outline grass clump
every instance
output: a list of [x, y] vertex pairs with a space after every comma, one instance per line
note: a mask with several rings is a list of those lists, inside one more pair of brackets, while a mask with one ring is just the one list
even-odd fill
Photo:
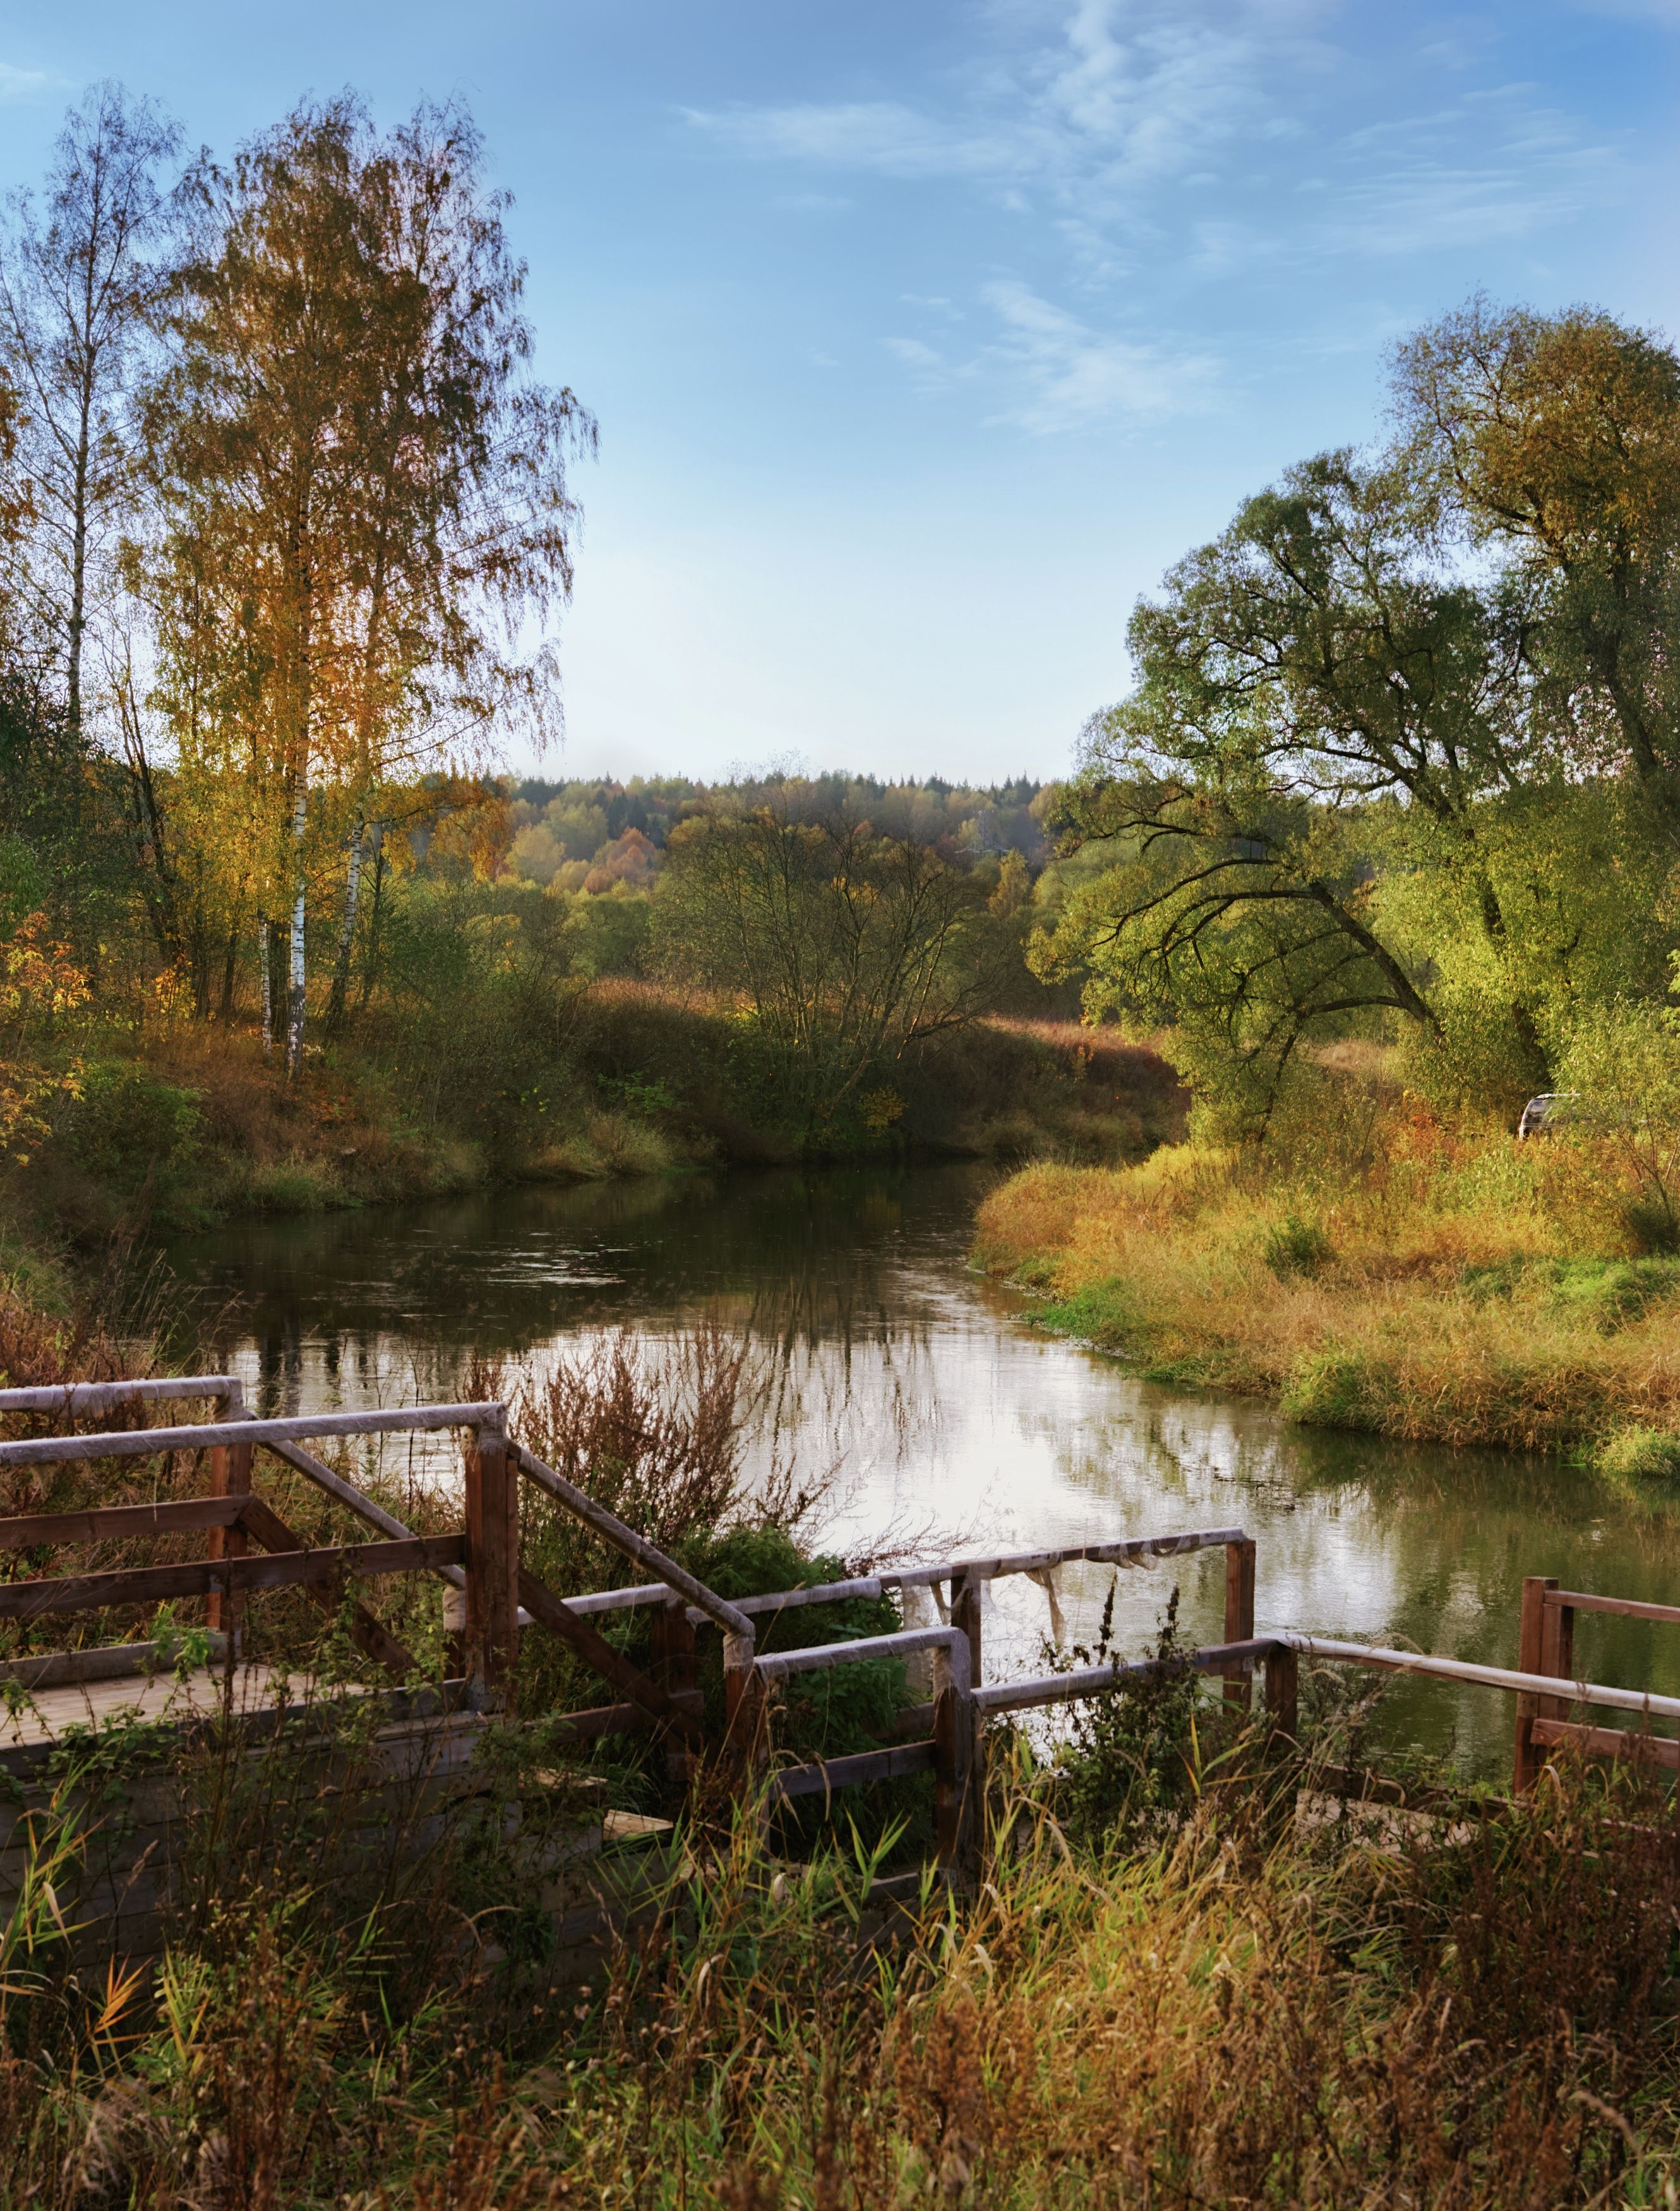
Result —
[[1632, 1423], [1616, 1431], [1601, 1443], [1592, 1456], [1594, 1469], [1613, 1481], [1636, 1483], [1656, 1483], [1680, 1490], [1680, 1433]]

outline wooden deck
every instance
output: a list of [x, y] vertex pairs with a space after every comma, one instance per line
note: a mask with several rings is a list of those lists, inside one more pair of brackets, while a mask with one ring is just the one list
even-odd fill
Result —
[[[119, 1718], [152, 1723], [184, 1723], [213, 1716], [221, 1707], [228, 1684], [222, 1668], [196, 1670], [180, 1677], [172, 1671], [129, 1675], [43, 1687], [22, 1693], [15, 1711], [0, 1709], [0, 1751], [51, 1745], [75, 1729], [106, 1728]], [[251, 1664], [234, 1668], [231, 1689], [234, 1711], [244, 1715], [274, 1707], [277, 1700], [275, 1673], [265, 1665]]]

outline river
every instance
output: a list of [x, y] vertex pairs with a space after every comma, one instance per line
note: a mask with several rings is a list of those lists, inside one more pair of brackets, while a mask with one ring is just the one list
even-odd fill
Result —
[[[1257, 1539], [1257, 1621], [1514, 1666], [1522, 1576], [1556, 1573], [1568, 1585], [1671, 1603], [1680, 1597], [1680, 1517], [1637, 1506], [1555, 1461], [1420, 1448], [1290, 1427], [1263, 1406], [1151, 1386], [1110, 1359], [1035, 1329], [1030, 1299], [981, 1278], [966, 1264], [975, 1208], [996, 1171], [947, 1166], [531, 1187], [416, 1206], [246, 1224], [176, 1244], [170, 1263], [223, 1318], [229, 1360], [265, 1414], [449, 1397], [474, 1349], [517, 1366], [581, 1349], [613, 1330], [668, 1339], [710, 1316], [752, 1339], [767, 1385], [746, 1445], [750, 1479], [779, 1462], [828, 1480], [821, 1532], [839, 1550], [1030, 1548], [1239, 1523]], [[1401, 1681], [1386, 1696], [1380, 1731], [1491, 1777], [1508, 1769], [1513, 1705], [1500, 1693]], [[1121, 1646], [1143, 1651], [1175, 1581], [1183, 1622], [1198, 1641], [1217, 1639], [1222, 1626], [1222, 1552], [1120, 1578], [1114, 1614]], [[1581, 1616], [1577, 1662], [1590, 1677], [1680, 1694], [1680, 1633], [1648, 1623]], [[1037, 1669], [1048, 1600], [1033, 1584], [997, 1584], [987, 1626], [987, 1676]], [[1090, 1637], [1115, 1578], [1095, 1566], [1066, 1570], [1060, 1594], [1070, 1636]]]

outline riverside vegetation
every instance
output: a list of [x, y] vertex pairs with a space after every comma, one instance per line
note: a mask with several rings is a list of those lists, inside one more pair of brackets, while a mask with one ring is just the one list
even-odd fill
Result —
[[[1365, 1715], [1308, 1675], [1301, 1750], [1272, 1742], [1177, 1669], [1169, 1603], [1153, 1682], [1091, 1708], [1056, 1747], [996, 1727], [988, 1741], [988, 1879], [966, 1903], [927, 1886], [885, 1918], [868, 1894], [875, 1877], [926, 1848], [924, 1782], [859, 1802], [852, 1826], [669, 1797], [662, 1756], [605, 1768], [614, 1802], [673, 1810], [680, 1822], [629, 1927], [590, 1963], [559, 1951], [529, 1867], [589, 1816], [585, 1768], [543, 1728], [580, 1685], [523, 1661], [518, 1717], [499, 1726], [477, 1764], [474, 1811], [426, 1848], [358, 1857], [353, 1842], [376, 1809], [389, 1840], [410, 1816], [375, 1771], [348, 1639], [289, 1592], [249, 1608], [252, 1649], [294, 1671], [311, 1746], [245, 1760], [237, 1717], [184, 1736], [116, 1726], [64, 1742], [22, 1882], [0, 1924], [0, 2200], [65, 2207], [416, 2206], [416, 2211], [486, 2211], [541, 2204], [900, 2207], [923, 2201], [1015, 2205], [1430, 2202], [1478, 2207], [1669, 2202], [1680, 2149], [1674, 2091], [1680, 1868], [1667, 1796], [1638, 1770], [1550, 1775], [1538, 1802], [1512, 1808], [1460, 1791], [1387, 1824], [1339, 1809], [1332, 1770], [1358, 1759]], [[837, 1570], [800, 1542], [801, 1499], [741, 1496], [735, 1446], [752, 1382], [737, 1347], [705, 1335], [650, 1360], [619, 1342], [525, 1390], [517, 1420], [558, 1465], [586, 1465], [615, 1504], [736, 1595]], [[144, 1776], [181, 1790], [182, 1867], [157, 1964], [71, 1971], [79, 1863]], [[798, 1755], [843, 1751], [903, 1700], [902, 1669], [853, 1667], [845, 1700], [790, 1700], [777, 1730]], [[541, 1518], [523, 1531], [555, 1589], [601, 1584], [622, 1568], [571, 1523]], [[413, 1578], [366, 1592], [428, 1664], [440, 1657], [436, 1593]], [[868, 1633], [882, 1608], [854, 1602], [801, 1614], [799, 1636]], [[8, 1358], [45, 1381], [59, 1348], [9, 1311]], [[335, 1508], [311, 1491], [284, 1505], [323, 1538]], [[424, 1527], [439, 1501], [384, 1483], [386, 1499]], [[64, 1468], [51, 1502], [74, 1504], [86, 1469]], [[89, 1336], [81, 1365], [120, 1365], [113, 1346]]]
[[0, 1206], [37, 1241], [155, 1233], [233, 1214], [427, 1195], [499, 1178], [652, 1172], [697, 1163], [920, 1150], [1140, 1155], [1180, 1118], [1170, 1072], [1121, 1039], [1063, 1035], [1078, 996], [1029, 972], [1023, 949], [1060, 876], [1043, 818], [1055, 794], [1028, 780], [989, 788], [779, 774], [711, 789], [687, 780], [517, 783], [499, 766], [516, 741], [538, 750], [559, 728], [553, 622], [572, 585], [577, 472], [594, 449], [595, 421], [574, 393], [533, 379], [523, 276], [466, 111], [428, 106], [382, 134], [354, 97], [301, 106], [221, 162], [206, 154], [180, 170], [178, 133], [153, 105], [107, 85], [69, 118], [39, 202], [18, 203], [0, 243]]
[[[1616, 1479], [1671, 1481], [1680, 1470], [1680, 1025], [1676, 809], [1680, 786], [1680, 359], [1665, 339], [1585, 308], [1548, 317], [1477, 300], [1396, 348], [1387, 444], [1302, 462], [1174, 568], [1132, 621], [1134, 689], [1087, 728], [1081, 770], [1061, 803], [1088, 870], [1032, 947], [1039, 972], [1081, 983], [1087, 1014], [1154, 1033], [1194, 1094], [1189, 1142], [1134, 1168], [1030, 1167], [982, 1212], [979, 1257], [1049, 1293], [1046, 1319], [1133, 1354], [1165, 1378], [1267, 1392], [1295, 1417], [1411, 1437], [1588, 1451]], [[1515, 1140], [1524, 1099], [1562, 1093], [1544, 1134]]]

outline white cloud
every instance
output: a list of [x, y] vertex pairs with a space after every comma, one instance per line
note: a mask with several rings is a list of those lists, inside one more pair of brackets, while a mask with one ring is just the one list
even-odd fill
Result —
[[22, 69], [0, 60], [0, 103], [31, 101], [63, 85], [63, 82], [44, 70]]
[[1036, 434], [1047, 434], [1117, 419], [1138, 426], [1201, 410], [1211, 403], [1218, 375], [1217, 363], [1206, 354], [1169, 354], [1159, 347], [1098, 331], [1016, 280], [988, 284], [983, 295], [1002, 326], [990, 352], [1015, 374], [1024, 393], [1007, 417]]

